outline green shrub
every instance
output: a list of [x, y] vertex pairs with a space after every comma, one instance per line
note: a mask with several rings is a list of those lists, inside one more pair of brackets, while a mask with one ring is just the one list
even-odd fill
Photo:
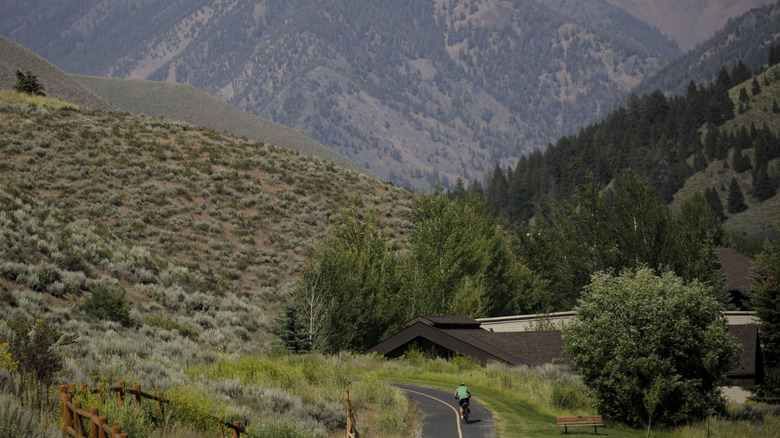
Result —
[[156, 404], [148, 400], [143, 401], [140, 405], [136, 406], [130, 399], [126, 399], [124, 406], [119, 407], [117, 397], [109, 397], [104, 404], [98, 407], [100, 415], [106, 415], [110, 425], [119, 425], [122, 433], [127, 433], [129, 437], [146, 437], [153, 436], [152, 433], [155, 427], [155, 421], [153, 417], [153, 413], [149, 409], [156, 409]]
[[148, 325], [159, 327], [168, 330], [174, 330], [178, 331], [180, 335], [188, 338], [193, 341], [197, 341], [199, 336], [197, 329], [190, 325], [176, 320], [173, 316], [168, 315], [158, 312], [151, 315], [145, 319], [144, 323]]
[[264, 424], [252, 427], [246, 435], [250, 438], [264, 438], [268, 437], [279, 438], [311, 438], [316, 437], [314, 433], [301, 431], [296, 424], [292, 424], [288, 422], [275, 422], [268, 424]]
[[571, 410], [584, 409], [590, 407], [590, 400], [583, 385], [573, 385], [569, 383], [559, 381], [555, 381], [552, 385], [550, 404], [555, 408]]
[[130, 312], [131, 306], [130, 302], [121, 286], [116, 286], [112, 288], [102, 283], [96, 282], [89, 285], [88, 290], [92, 295], [83, 303], [81, 307], [84, 312], [93, 317], [102, 320], [109, 320], [117, 322], [126, 327], [132, 326], [133, 322], [130, 316]]
[[192, 426], [197, 429], [203, 431], [216, 429], [216, 425], [215, 416], [220, 413], [217, 403], [203, 391], [197, 388], [190, 386], [178, 386], [167, 390], [165, 394], [170, 401], [168, 407], [169, 411], [168, 414], [171, 420]]

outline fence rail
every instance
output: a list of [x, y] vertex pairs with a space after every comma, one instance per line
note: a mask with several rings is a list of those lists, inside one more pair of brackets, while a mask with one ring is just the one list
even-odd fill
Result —
[[90, 412], [83, 410], [80, 401], [72, 402], [72, 394], [68, 393], [69, 387], [68, 385], [59, 386], [59, 392], [61, 403], [63, 407], [63, 429], [66, 437], [87, 438], [82, 433], [82, 418], [89, 418], [89, 438], [128, 438], [127, 433], [121, 433], [120, 425], [108, 426], [108, 421], [106, 416], [100, 416], [98, 408], [92, 408]]
[[[82, 432], [82, 418], [89, 418], [90, 424], [88, 438], [131, 438], [126, 434], [121, 433], [120, 426], [116, 425], [108, 428], [106, 416], [100, 416], [97, 408], [93, 408], [90, 413], [82, 409], [80, 401], [72, 402], [72, 392], [76, 390], [75, 384], [59, 386], [60, 401], [63, 406], [62, 419], [66, 437], [87, 438]], [[116, 392], [119, 406], [124, 406], [126, 395], [132, 395], [134, 406], [140, 405], [145, 398], [156, 402], [157, 412], [160, 419], [164, 419], [165, 405], [171, 401], [164, 398], [163, 393], [159, 391], [154, 394], [143, 392], [139, 383], [134, 384], [132, 389], [127, 389], [124, 381], [120, 380], [116, 386], [107, 388], [111, 391]], [[240, 426], [240, 422], [235, 421], [231, 424], [224, 420], [224, 415], [217, 416], [209, 415], [217, 424], [220, 436], [224, 436], [225, 429], [233, 430], [233, 438], [240, 438], [241, 434], [246, 434], [246, 430]], [[102, 395], [105, 390], [101, 382], [97, 388], [89, 391], [98, 395], [99, 404], [102, 404]], [[83, 384], [79, 387], [82, 392], [87, 392], [87, 385]]]

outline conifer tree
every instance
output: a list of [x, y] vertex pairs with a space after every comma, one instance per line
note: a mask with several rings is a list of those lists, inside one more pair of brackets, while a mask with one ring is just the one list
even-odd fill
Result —
[[776, 194], [777, 184], [768, 173], [766, 163], [759, 163], [755, 169], [752, 176], [753, 178], [753, 195], [760, 201], [766, 200], [772, 197]]
[[44, 90], [44, 86], [40, 83], [37, 75], [32, 74], [29, 70], [26, 73], [16, 70], [17, 82], [13, 87], [15, 91], [32, 95], [45, 96]]
[[760, 94], [761, 92], [761, 88], [759, 83], [756, 78], [753, 78], [752, 87], [752, 93], [754, 96]]
[[736, 178], [732, 178], [729, 188], [729, 191], [727, 201], [727, 211], [730, 213], [737, 213], [745, 210], [748, 208], [744, 201], [744, 196]]
[[707, 202], [710, 207], [717, 216], [722, 220], [726, 218], [723, 204], [719, 195], [715, 189], [709, 186], [705, 191], [704, 195]]

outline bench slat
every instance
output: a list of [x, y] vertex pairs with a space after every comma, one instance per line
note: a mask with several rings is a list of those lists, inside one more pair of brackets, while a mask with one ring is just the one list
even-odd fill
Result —
[[592, 425], [598, 423], [602, 423], [602, 416], [575, 416], [573, 417], [557, 417], [557, 423], [560, 425]]
[[594, 415], [590, 416], [577, 416], [561, 417], [557, 417], [557, 425], [561, 427], [565, 427], [565, 431], [564, 433], [568, 434], [568, 426], [589, 426], [594, 427], [594, 433], [598, 434], [597, 433], [597, 426], [603, 426], [602, 420], [602, 416], [598, 415]]

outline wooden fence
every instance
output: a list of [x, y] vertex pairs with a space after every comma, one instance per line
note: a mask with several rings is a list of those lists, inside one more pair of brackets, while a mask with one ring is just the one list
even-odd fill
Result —
[[357, 433], [355, 429], [354, 420], [352, 415], [350, 402], [349, 397], [349, 390], [346, 390], [345, 399], [345, 408], [347, 420], [347, 425], [346, 434], [347, 438], [357, 438]]
[[[72, 402], [72, 396], [70, 392], [75, 391], [75, 384], [59, 386], [60, 401], [63, 407], [62, 412], [62, 418], [65, 436], [79, 438], [129, 438], [127, 434], [121, 433], [120, 426], [116, 425], [109, 427], [106, 416], [100, 416], [97, 408], [93, 408], [90, 413], [82, 409], [80, 401]], [[125, 381], [119, 381], [116, 387], [110, 387], [109, 390], [118, 393], [118, 406], [123, 406], [127, 394], [133, 395], [133, 404], [139, 406], [144, 398], [156, 402], [157, 412], [161, 421], [164, 417], [165, 404], [170, 402], [163, 397], [163, 393], [158, 391], [154, 395], [141, 391], [141, 386], [137, 383], [133, 385], [133, 389], [126, 389]], [[246, 430], [240, 426], [239, 422], [235, 421], [231, 424], [224, 421], [224, 416], [217, 417], [209, 416], [216, 421], [220, 436], [224, 436], [225, 429], [232, 429], [234, 438], [240, 438], [241, 433], [246, 434]], [[83, 435], [81, 418], [89, 419], [89, 435]], [[98, 394], [99, 402], [104, 390], [102, 382], [98, 388], [89, 392]], [[85, 384], [81, 384], [81, 391], [86, 392], [87, 388]]]

